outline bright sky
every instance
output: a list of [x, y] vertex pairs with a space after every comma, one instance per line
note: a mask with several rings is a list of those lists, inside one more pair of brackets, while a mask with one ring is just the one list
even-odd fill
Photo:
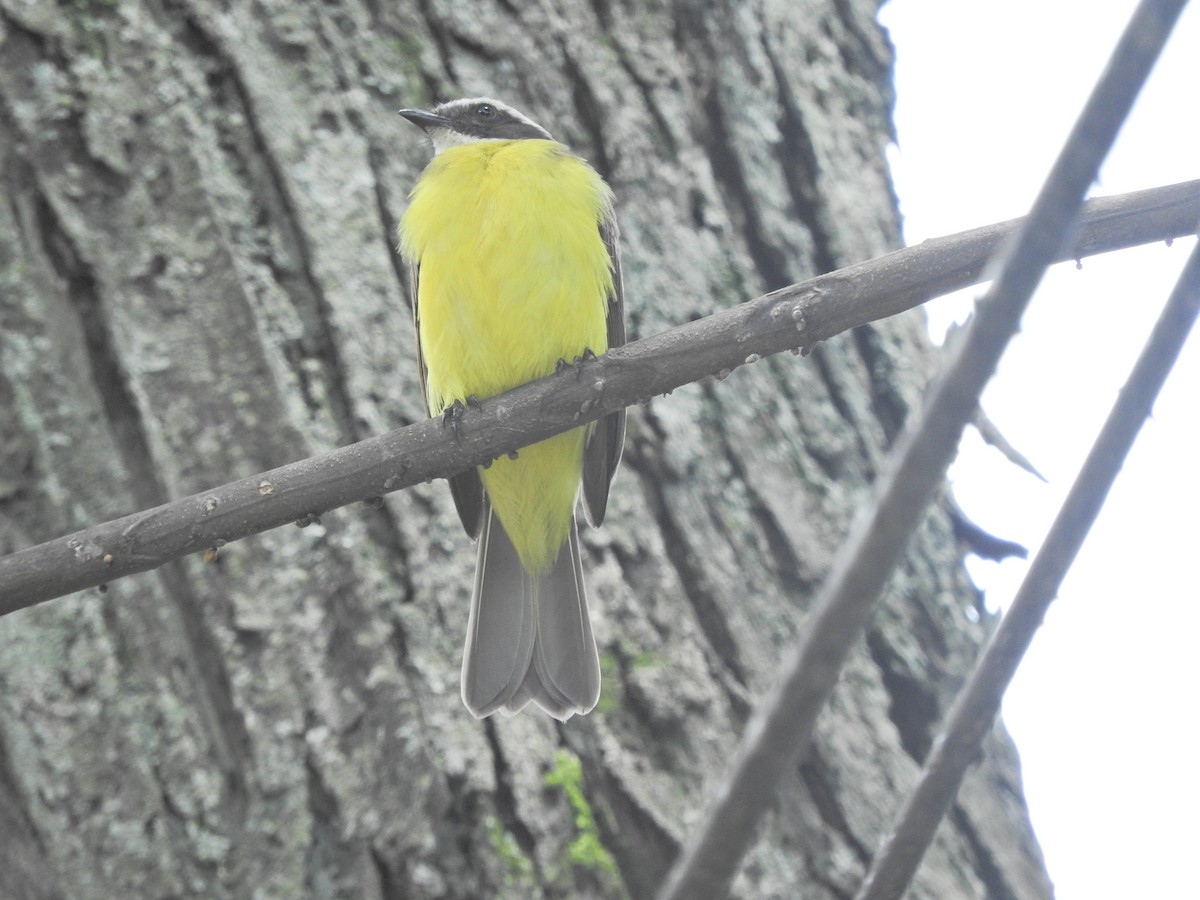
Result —
[[[1193, 553], [1200, 552], [1200, 406], [1200, 337], [1193, 335], [1005, 701], [1004, 718], [1021, 751], [1027, 798], [1059, 900], [1196, 897], [1193, 856], [1200, 840], [1200, 596]], [[1025, 213], [1133, 9], [1131, 0], [892, 0], [880, 16], [896, 44], [899, 148], [891, 157], [909, 243]], [[980, 526], [1036, 551], [1194, 243], [1191, 239], [1086, 259], [1080, 272], [1071, 264], [1050, 271], [983, 404], [1005, 437], [1051, 480], [1045, 485], [1012, 466], [970, 432], [951, 474], [959, 503]], [[1200, 8], [1193, 2], [1183, 17], [1092, 193], [1109, 194], [1200, 178], [1200, 129], [1195, 87], [1200, 83]], [[993, 606], [1006, 606], [1025, 573], [1025, 562], [987, 563], [971, 558], [968, 566]], [[978, 290], [930, 305], [931, 327], [939, 337], [949, 320], [962, 317]]]

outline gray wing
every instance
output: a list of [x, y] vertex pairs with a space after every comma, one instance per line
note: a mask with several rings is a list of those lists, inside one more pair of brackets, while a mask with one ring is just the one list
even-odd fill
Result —
[[[621, 459], [625, 433], [626, 411], [622, 409], [604, 417], [596, 422], [585, 451], [583, 463], [583, 505], [586, 518], [590, 525], [597, 528], [602, 522], [605, 514], [610, 484]], [[609, 253], [613, 275], [613, 291], [608, 298], [607, 315], [608, 349], [623, 345], [625, 341], [624, 300], [619, 242], [619, 232], [615, 216], [611, 209], [600, 223], [600, 232]]]
[[[479, 538], [484, 516], [484, 493], [482, 483], [476, 467], [448, 478], [451, 493], [455, 506], [465, 530], [472, 539]], [[430, 404], [427, 380], [427, 372], [423, 357], [420, 338], [419, 283], [419, 264], [411, 264], [410, 269], [411, 301], [416, 332], [416, 352], [423, 395], [430, 415], [436, 415]]]

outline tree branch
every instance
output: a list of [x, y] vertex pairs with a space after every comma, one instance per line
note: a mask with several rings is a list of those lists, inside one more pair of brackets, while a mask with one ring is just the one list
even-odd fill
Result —
[[[445, 477], [612, 411], [785, 350], [806, 349], [852, 327], [899, 313], [935, 297], [979, 282], [988, 259], [1024, 220], [1012, 220], [933, 240], [815, 278], [613, 350], [595, 362], [508, 392], [467, 411], [456, 435], [433, 419], [71, 534], [0, 558], [0, 614], [156, 567], [180, 557], [424, 481]], [[1061, 261], [1194, 234], [1200, 213], [1200, 180], [1090, 201], [1075, 231], [1073, 243], [1054, 258]]]
[[903, 895], [968, 767], [978, 757], [979, 749], [1000, 708], [1002, 697], [1092, 526], [1200, 312], [1200, 244], [1194, 250], [1116, 402], [1013, 601], [954, 706], [942, 735], [935, 741], [917, 784], [876, 856], [856, 900], [893, 900]]
[[784, 775], [794, 771], [811, 737], [816, 718], [836, 684], [846, 656], [867, 625], [876, 602], [932, 496], [942, 482], [962, 432], [974, 414], [981, 393], [1012, 336], [1037, 285], [1078, 216], [1084, 196], [1174, 24], [1185, 0], [1142, 0], [1033, 204], [1031, 213], [1002, 252], [998, 276], [929, 393], [920, 415], [906, 425], [877, 480], [871, 501], [864, 504], [808, 618], [800, 642], [783, 665], [780, 676], [749, 721], [729, 769], [659, 893], [659, 900], [714, 900], [724, 897], [758, 823]]

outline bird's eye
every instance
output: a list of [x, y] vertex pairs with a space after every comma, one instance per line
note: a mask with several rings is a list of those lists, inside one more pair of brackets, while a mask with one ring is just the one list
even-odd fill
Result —
[[495, 116], [496, 112], [495, 108], [489, 104], [479, 104], [475, 110], [476, 116], [481, 119], [490, 119]]

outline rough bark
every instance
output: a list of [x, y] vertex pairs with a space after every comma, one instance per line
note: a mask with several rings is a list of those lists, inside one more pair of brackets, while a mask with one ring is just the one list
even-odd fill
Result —
[[[867, 0], [742, 4], [251, 2], [88, 0], [59, 4], [0, 1], [0, 533], [0, 553], [407, 423], [422, 416], [403, 270], [393, 249], [395, 224], [427, 151], [394, 109], [459, 95], [494, 93], [528, 112], [597, 165], [619, 196], [632, 336], [898, 246], [898, 221], [882, 151], [890, 133], [890, 49]], [[473, 556], [441, 483], [224, 547], [214, 563], [194, 558], [0, 619], [0, 895], [16, 897], [650, 897], [721, 770], [749, 709], [793, 636], [878, 462], [926, 383], [930, 357], [915, 313], [855, 330], [803, 359], [772, 359], [633, 410], [625, 460], [603, 530], [584, 536], [606, 688], [598, 712], [562, 725], [532, 713], [479, 723], [464, 713], [456, 689]], [[920, 532], [802, 767], [781, 794], [734, 886], [737, 897], [844, 897], [853, 890], [989, 625], [959, 563], [950, 517], [935, 509]], [[1022, 801], [1015, 752], [998, 730], [916, 881], [913, 897], [1039, 897], [1051, 892]]]

